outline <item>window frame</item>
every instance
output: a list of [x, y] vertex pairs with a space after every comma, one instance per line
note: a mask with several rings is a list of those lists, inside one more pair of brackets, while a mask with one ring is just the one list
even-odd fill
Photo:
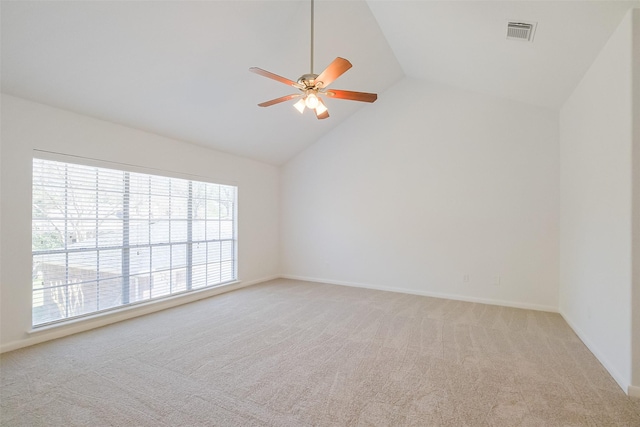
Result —
[[[155, 177], [170, 183], [179, 182], [188, 185], [187, 208], [187, 217], [183, 219], [170, 218], [162, 220], [170, 226], [174, 222], [186, 223], [187, 235], [184, 241], [174, 241], [171, 233], [165, 241], [153, 242], [151, 229], [149, 227], [148, 242], [134, 244], [127, 240], [127, 234], [130, 230], [131, 222], [129, 207], [126, 203], [132, 194], [129, 178], [124, 180], [122, 194], [122, 224], [123, 234], [120, 244], [102, 247], [98, 238], [100, 228], [96, 219], [95, 237], [95, 246], [70, 248], [67, 242], [68, 235], [66, 228], [63, 239], [64, 247], [51, 250], [38, 250], [32, 245], [31, 321], [33, 329], [75, 321], [84, 317], [94, 317], [138, 305], [161, 302], [166, 299], [232, 284], [238, 282], [238, 186], [234, 183], [223, 182], [206, 177], [95, 159], [34, 150], [32, 164], [32, 242], [35, 234], [36, 217], [33, 212], [35, 204], [34, 196], [36, 188], [35, 164], [40, 161], [49, 161], [89, 168], [96, 168], [96, 218], [100, 208], [98, 197], [98, 170], [104, 169], [120, 173], [125, 177], [136, 176], [147, 176], [150, 182]], [[36, 257], [51, 253], [64, 254], [65, 262], [66, 280], [58, 286], [65, 289], [65, 304], [69, 305], [69, 287], [74, 284], [69, 277], [69, 253], [95, 253], [97, 258], [95, 283], [100, 284], [100, 251], [117, 251], [121, 251], [120, 265], [122, 266], [120, 303], [101, 309], [98, 302], [96, 309], [78, 314], [70, 314], [68, 309], [57, 318], [43, 321], [43, 315], [38, 322], [36, 314], [36, 293], [40, 293], [44, 301], [44, 293], [55, 286], [45, 286], [44, 273], [41, 288], [36, 290]], [[185, 274], [185, 290], [174, 290], [169, 284], [169, 291], [157, 296], [152, 296], [153, 277], [154, 271], [149, 266], [149, 297], [132, 299], [128, 294], [131, 289], [131, 280], [138, 276], [131, 273], [131, 260], [128, 256], [131, 250], [148, 249], [151, 263], [153, 248], [168, 247], [170, 254], [170, 267], [162, 272], [168, 272], [171, 284], [173, 274], [182, 269]], [[219, 228], [217, 238], [207, 238], [205, 233], [204, 240], [194, 239], [193, 228], [194, 223], [193, 210], [193, 203], [195, 199], [202, 201], [207, 205], [214, 200], [220, 207], [222, 201], [228, 202], [232, 210], [231, 216], [223, 218], [218, 210], [217, 219], [209, 221], [204, 219], [204, 226], [217, 221]], [[218, 267], [218, 280], [208, 285], [209, 252], [208, 248], [209, 244], [219, 244]], [[203, 185], [207, 188], [218, 188], [218, 199], [199, 198], [193, 194], [193, 184]], [[173, 268], [173, 247], [184, 246], [187, 252], [184, 266]], [[205, 264], [194, 263], [193, 248], [205, 244]], [[222, 222], [231, 222], [230, 237], [223, 238], [220, 229]], [[196, 268], [201, 270], [204, 265], [205, 277], [198, 276], [198, 285], [194, 287], [193, 274]], [[230, 198], [221, 199], [220, 192], [222, 188], [229, 190]], [[153, 224], [151, 212], [148, 218], [139, 222]], [[223, 264], [226, 268], [230, 263], [231, 267], [224, 270], [230, 277], [223, 278]], [[65, 173], [65, 189], [69, 187], [69, 182]], [[151, 189], [148, 190], [149, 204], [151, 209]], [[65, 197], [64, 205], [67, 210], [69, 202]], [[64, 213], [65, 228], [69, 217]], [[86, 282], [81, 281], [75, 285], [85, 286]], [[99, 300], [99, 287], [95, 298]], [[170, 192], [167, 198], [173, 197]], [[226, 246], [222, 242], [230, 242]]]

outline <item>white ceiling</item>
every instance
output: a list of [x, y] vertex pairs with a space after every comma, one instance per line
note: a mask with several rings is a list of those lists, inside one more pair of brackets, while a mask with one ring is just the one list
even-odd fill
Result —
[[[620, 1], [565, 1], [370, 1], [369, 5], [406, 75], [558, 110], [581, 79], [627, 11], [640, 2]], [[505, 38], [507, 21], [537, 22], [537, 29], [532, 43], [509, 40]]]
[[[277, 165], [297, 154], [358, 110], [367, 108], [368, 104], [331, 99], [327, 101], [331, 117], [319, 122], [310, 111], [301, 116], [288, 102], [264, 109], [255, 104], [296, 91], [290, 87], [248, 72], [253, 65], [294, 80], [309, 70], [309, 1], [235, 1], [1, 1], [2, 92]], [[330, 87], [379, 93], [378, 102], [385, 102], [384, 91], [406, 75], [555, 109], [560, 108], [628, 9], [640, 1], [411, 1], [369, 0], [338, 1], [316, 0], [315, 69], [316, 74], [337, 56], [348, 58], [354, 66]], [[533, 44], [505, 40], [506, 21], [511, 19], [539, 22]]]

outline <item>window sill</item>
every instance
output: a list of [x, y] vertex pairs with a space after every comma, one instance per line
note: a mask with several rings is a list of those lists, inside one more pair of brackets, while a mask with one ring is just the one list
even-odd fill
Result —
[[205, 288], [178, 295], [174, 295], [155, 300], [138, 303], [98, 313], [88, 315], [64, 321], [48, 324], [41, 326], [35, 326], [26, 331], [29, 335], [39, 334], [48, 331], [68, 329], [70, 333], [74, 333], [99, 327], [136, 317], [152, 313], [192, 302], [237, 289], [241, 287], [241, 281], [238, 280], [214, 286]]

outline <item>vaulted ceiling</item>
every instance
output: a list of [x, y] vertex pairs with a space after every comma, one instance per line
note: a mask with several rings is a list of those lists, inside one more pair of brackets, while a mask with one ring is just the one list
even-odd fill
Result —
[[[255, 104], [296, 91], [291, 88], [248, 72], [248, 67], [257, 66], [293, 80], [310, 71], [310, 0], [238, 1], [1, 1], [2, 92], [95, 117], [277, 165], [282, 164], [368, 104], [331, 99], [326, 102], [332, 117], [319, 122], [309, 110], [302, 116], [288, 102], [262, 109]], [[378, 103], [385, 102], [384, 92], [406, 76], [559, 110], [627, 11], [640, 1], [440, 1], [364, 0], [340, 1], [317, 0], [315, 7], [315, 70], [317, 74], [338, 55], [350, 60], [354, 67], [332, 84], [334, 88], [379, 93]], [[533, 43], [505, 40], [506, 24], [508, 20], [533, 21], [538, 23]]]

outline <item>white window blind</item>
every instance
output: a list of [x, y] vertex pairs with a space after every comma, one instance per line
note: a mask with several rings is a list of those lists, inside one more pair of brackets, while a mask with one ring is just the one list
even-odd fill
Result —
[[33, 159], [32, 255], [33, 309], [32, 324], [38, 326], [233, 281], [236, 277], [236, 187], [42, 159]]

